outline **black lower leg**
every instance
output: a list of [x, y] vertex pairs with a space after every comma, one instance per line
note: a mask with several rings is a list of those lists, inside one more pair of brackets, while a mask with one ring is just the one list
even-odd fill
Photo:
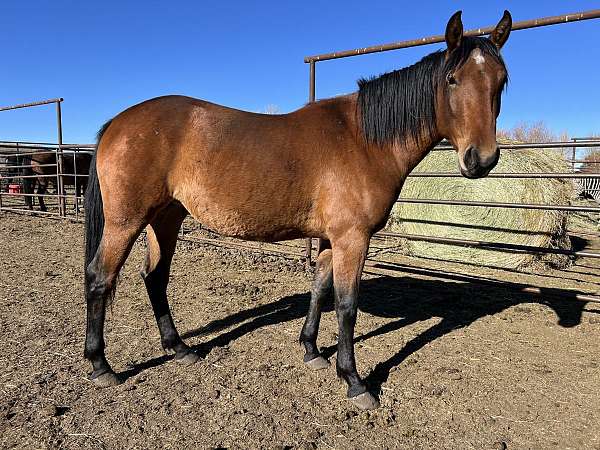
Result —
[[357, 295], [355, 293], [336, 295], [336, 308], [338, 319], [339, 330], [338, 345], [338, 354], [336, 367], [338, 376], [344, 379], [348, 385], [348, 389], [347, 393], [348, 397], [355, 397], [367, 391], [367, 387], [358, 374], [356, 367], [354, 352], [354, 339], [353, 339], [357, 313]]
[[40, 206], [40, 211], [44, 212], [48, 211], [45, 204], [43, 195], [44, 195], [46, 191], [44, 187], [40, 184], [37, 191], [39, 204]]
[[95, 274], [86, 274], [86, 278], [87, 290], [86, 294], [87, 306], [87, 322], [84, 356], [92, 363], [93, 371], [90, 378], [95, 379], [104, 374], [108, 373], [115, 374], [107, 361], [104, 353], [105, 347], [104, 337], [105, 307], [107, 300], [111, 294], [111, 290], [107, 283]]
[[[24, 179], [23, 182], [23, 189], [25, 194], [26, 194], [24, 198], [25, 202], [25, 204], [29, 210], [33, 210], [33, 197], [29, 195], [34, 193], [31, 183], [30, 179]], [[29, 175], [28, 172], [27, 175]]]
[[317, 345], [317, 339], [321, 315], [322, 307], [325, 301], [331, 292], [332, 288], [333, 280], [331, 261], [331, 252], [329, 249], [328, 253], [320, 254], [317, 264], [317, 268], [311, 291], [311, 298], [309, 308], [300, 336], [300, 341], [304, 346], [305, 350], [304, 361], [308, 362], [320, 356]]
[[177, 360], [187, 355], [192, 350], [184, 343], [175, 327], [171, 314], [167, 299], [167, 286], [169, 274], [168, 266], [161, 260], [154, 270], [148, 273], [142, 272], [142, 274], [160, 333], [162, 346], [166, 352], [175, 352]]

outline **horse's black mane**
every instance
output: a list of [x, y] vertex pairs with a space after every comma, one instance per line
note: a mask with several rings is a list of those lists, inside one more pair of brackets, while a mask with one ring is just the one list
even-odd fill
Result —
[[417, 143], [424, 132], [435, 132], [435, 95], [437, 87], [445, 80], [446, 75], [461, 67], [475, 48], [480, 48], [483, 53], [494, 57], [504, 66], [503, 60], [498, 49], [488, 38], [464, 37], [460, 46], [451, 52], [447, 61], [445, 51], [437, 51], [425, 57], [414, 65], [372, 78], [359, 80], [358, 107], [363, 132], [367, 142], [382, 145], [401, 138], [413, 138]]

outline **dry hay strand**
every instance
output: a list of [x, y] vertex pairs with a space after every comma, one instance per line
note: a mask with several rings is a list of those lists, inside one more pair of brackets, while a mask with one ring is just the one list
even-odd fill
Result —
[[[388, 230], [411, 234], [552, 248], [571, 249], [571, 244], [566, 232], [567, 213], [563, 211], [468, 206], [397, 203], [394, 208], [388, 224]], [[488, 178], [481, 179], [413, 177], [407, 179], [401, 193], [401, 198], [460, 200], [560, 205], [568, 204], [574, 188], [569, 180], [554, 179]], [[409, 255], [499, 268], [522, 269], [533, 266], [539, 270], [539, 265], [564, 268], [570, 264], [570, 259], [567, 255], [517, 253], [408, 240]], [[524, 173], [569, 171], [567, 162], [559, 150], [544, 150], [524, 149], [503, 151], [498, 164], [493, 172], [515, 172]], [[457, 155], [452, 151], [432, 151], [413, 172], [456, 172], [458, 166]]]

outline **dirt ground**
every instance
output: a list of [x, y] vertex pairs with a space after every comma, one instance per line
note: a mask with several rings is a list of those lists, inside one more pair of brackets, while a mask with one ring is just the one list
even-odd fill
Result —
[[[297, 339], [307, 307], [310, 277], [299, 262], [180, 241], [169, 290], [176, 326], [205, 359], [191, 367], [181, 367], [162, 352], [158, 333], [138, 270], [145, 250], [137, 243], [123, 272], [115, 304], [109, 313], [106, 333], [108, 359], [126, 381], [116, 388], [99, 390], [86, 378], [91, 368], [83, 358], [85, 308], [82, 291], [82, 224], [0, 213], [0, 448], [233, 448], [366, 449], [370, 448], [509, 449], [600, 449], [600, 303], [576, 300], [572, 290], [591, 294], [599, 290], [598, 268], [585, 259], [569, 270], [545, 273], [545, 277], [427, 261], [403, 260], [392, 266], [369, 267], [362, 286], [356, 348], [359, 371], [380, 396], [382, 407], [374, 412], [357, 412], [345, 398], [345, 387], [336, 379], [334, 366], [315, 373], [304, 367]], [[336, 322], [330, 305], [323, 317], [319, 342], [330, 361], [335, 362]], [[525, 283], [544, 287], [542, 297], [518, 292]], [[438, 270], [435, 276], [421, 271], [424, 266]]]

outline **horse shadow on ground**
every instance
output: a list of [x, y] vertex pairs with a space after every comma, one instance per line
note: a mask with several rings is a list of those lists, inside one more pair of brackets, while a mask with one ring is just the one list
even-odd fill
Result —
[[[564, 327], [573, 327], [581, 323], [583, 311], [599, 314], [600, 310], [590, 310], [584, 309], [589, 302], [577, 299], [575, 292], [556, 288], [541, 288], [541, 295], [519, 292], [525, 285], [494, 281], [485, 279], [464, 283], [454, 282], [472, 279], [466, 276], [446, 274], [451, 281], [415, 278], [408, 276], [382, 276], [362, 281], [359, 299], [359, 310], [363, 313], [394, 320], [361, 335], [355, 335], [355, 342], [362, 342], [379, 335], [395, 332], [408, 325], [434, 318], [441, 318], [441, 320], [407, 343], [388, 359], [377, 364], [365, 380], [375, 392], [387, 381], [391, 371], [419, 349], [454, 330], [469, 326], [479, 319], [496, 314], [518, 305], [528, 303], [542, 304], [552, 309], [558, 317], [558, 324]], [[183, 339], [218, 334], [207, 341], [196, 345], [194, 349], [204, 358], [213, 348], [225, 346], [245, 335], [266, 326], [270, 326], [305, 317], [308, 309], [310, 294], [304, 293], [284, 297], [277, 301], [241, 311], [211, 322], [206, 325], [182, 334]], [[161, 365], [173, 357], [163, 356], [133, 366], [120, 375], [126, 379], [147, 369]], [[336, 352], [336, 344], [321, 349], [324, 356], [329, 358]], [[323, 308], [324, 312], [333, 311], [333, 301], [330, 297]]]

